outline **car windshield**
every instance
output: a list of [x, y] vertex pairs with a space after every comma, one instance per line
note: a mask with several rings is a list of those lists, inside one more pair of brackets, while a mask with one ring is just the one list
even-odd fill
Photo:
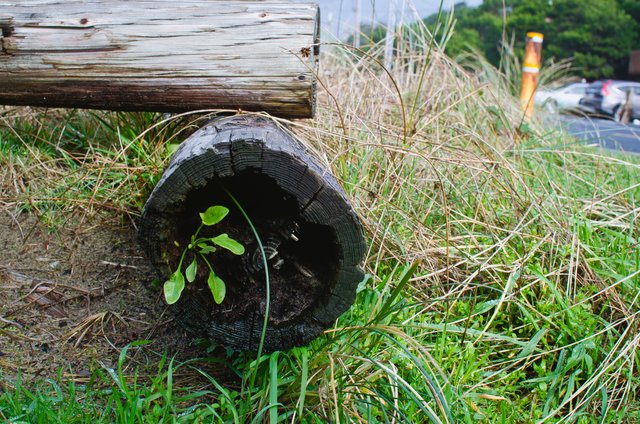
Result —
[[578, 86], [576, 87], [572, 87], [568, 88], [567, 93], [572, 94], [581, 94], [585, 93], [586, 89], [586, 87], [582, 86]]

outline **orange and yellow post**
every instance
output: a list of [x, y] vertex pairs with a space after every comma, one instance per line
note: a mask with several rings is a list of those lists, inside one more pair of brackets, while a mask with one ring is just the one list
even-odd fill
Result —
[[542, 33], [532, 32], [528, 32], [526, 41], [522, 72], [522, 79], [520, 97], [521, 103], [526, 117], [530, 119], [533, 114], [533, 97], [537, 84], [541, 61], [542, 45], [544, 37]]

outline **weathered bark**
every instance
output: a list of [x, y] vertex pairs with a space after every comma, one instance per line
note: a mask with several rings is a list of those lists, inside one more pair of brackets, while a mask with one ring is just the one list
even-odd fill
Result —
[[64, 0], [0, 0], [0, 104], [178, 112], [197, 109], [220, 108], [263, 111], [287, 117], [312, 117], [315, 101], [315, 75], [318, 57], [319, 10], [315, 4], [294, 4], [286, 2], [228, 0], [135, 0]]
[[180, 323], [239, 350], [254, 350], [258, 347], [265, 307], [265, 282], [258, 247], [248, 225], [225, 191], [233, 194], [251, 219], [264, 243], [277, 253], [269, 262], [271, 297], [269, 320], [265, 346], [267, 350], [277, 350], [307, 343], [326, 328], [353, 303], [357, 284], [362, 280], [361, 265], [365, 251], [361, 226], [342, 189], [328, 171], [320, 166], [291, 134], [268, 119], [245, 115], [219, 119], [196, 132], [180, 146], [144, 208], [140, 228], [141, 243], [164, 278], [176, 268], [181, 249], [174, 245], [185, 246], [199, 224], [199, 213], [214, 205], [225, 205], [232, 211], [219, 228], [213, 229], [212, 236], [225, 232], [245, 244], [246, 252], [243, 258], [217, 251], [211, 258], [214, 268], [227, 284], [227, 296], [220, 306], [215, 304], [206, 284], [206, 270], [187, 288], [174, 308]]

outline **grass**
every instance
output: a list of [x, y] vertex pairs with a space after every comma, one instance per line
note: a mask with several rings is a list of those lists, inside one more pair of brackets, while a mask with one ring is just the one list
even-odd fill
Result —
[[[49, 423], [54, 422], [70, 423], [113, 422], [166, 422], [179, 417], [181, 422], [190, 422], [215, 416], [211, 407], [197, 401], [201, 399], [212, 399], [213, 391], [194, 391], [173, 387], [173, 374], [179, 370], [182, 365], [175, 365], [173, 361], [166, 362], [166, 357], [160, 358], [157, 375], [151, 377], [140, 383], [136, 374], [125, 376], [125, 359], [129, 350], [143, 343], [134, 343], [122, 349], [116, 369], [106, 368], [96, 371], [88, 381], [80, 383], [64, 378], [60, 375], [56, 378], [44, 380], [32, 387], [26, 387], [19, 378], [12, 386], [5, 389], [0, 397], [0, 417], [9, 422]], [[184, 404], [191, 404], [183, 408]]]
[[[415, 41], [407, 42], [391, 71], [381, 70], [375, 47], [366, 54], [345, 49], [334, 49], [322, 59], [320, 103], [316, 120], [288, 123], [342, 182], [362, 220], [369, 239], [366, 280], [361, 284], [355, 305], [324, 335], [308, 346], [254, 358], [245, 354], [220, 360], [242, 379], [240, 386], [224, 386], [197, 362], [183, 364], [163, 358], [152, 373], [125, 368], [132, 346], [122, 350], [116, 369], [98, 367], [89, 381], [80, 383], [60, 377], [29, 385], [7, 378], [1, 380], [0, 417], [11, 422], [159, 421], [282, 422], [436, 422], [449, 423], [502, 422], [637, 422], [640, 418], [639, 332], [640, 258], [638, 221], [640, 190], [640, 160], [583, 146], [559, 131], [546, 129], [540, 122], [525, 123], [504, 75], [484, 65], [459, 64], [443, 55], [424, 28], [409, 35], [422, 38], [429, 51], [414, 50]], [[167, 162], [169, 147], [199, 122], [189, 117], [156, 126], [139, 139], [139, 135], [163, 118], [152, 114], [113, 114], [7, 109], [1, 117], [0, 144], [1, 203], [35, 214], [54, 227], [81, 216], [109, 212], [134, 217]], [[207, 384], [175, 384], [176, 371], [187, 369], [201, 374]]]

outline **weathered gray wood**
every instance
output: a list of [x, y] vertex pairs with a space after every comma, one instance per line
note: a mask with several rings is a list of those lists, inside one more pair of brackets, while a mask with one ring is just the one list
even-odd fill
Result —
[[[181, 300], [174, 306], [180, 323], [239, 350], [257, 350], [264, 314], [264, 280], [262, 271], [252, 271], [251, 255], [258, 250], [248, 226], [222, 188], [228, 189], [238, 200], [252, 220], [265, 244], [273, 240], [280, 243], [276, 250], [283, 261], [278, 267], [275, 260], [269, 262], [272, 301], [265, 346], [267, 350], [278, 350], [308, 343], [325, 329], [353, 303], [357, 285], [363, 278], [361, 267], [366, 249], [360, 223], [345, 194], [333, 176], [317, 162], [291, 134], [269, 119], [246, 115], [217, 119], [193, 134], [179, 148], [145, 206], [140, 225], [140, 241], [164, 278], [175, 268], [179, 249], [174, 248], [174, 240], [184, 246], [199, 223], [198, 213], [213, 205], [225, 205], [231, 210], [228, 226], [221, 229], [245, 243], [247, 251], [242, 259], [231, 255], [212, 258], [216, 271], [227, 283], [227, 297], [221, 305], [215, 305], [207, 288], [204, 274], [186, 289]], [[294, 224], [296, 238], [286, 239]]]
[[178, 112], [197, 109], [222, 108], [265, 111], [286, 117], [310, 117], [315, 103], [315, 75], [318, 57], [319, 10], [315, 4], [297, 4], [285, 2], [230, 0], [103, 0], [99, 1], [83, 0], [0, 0], [0, 104]]

